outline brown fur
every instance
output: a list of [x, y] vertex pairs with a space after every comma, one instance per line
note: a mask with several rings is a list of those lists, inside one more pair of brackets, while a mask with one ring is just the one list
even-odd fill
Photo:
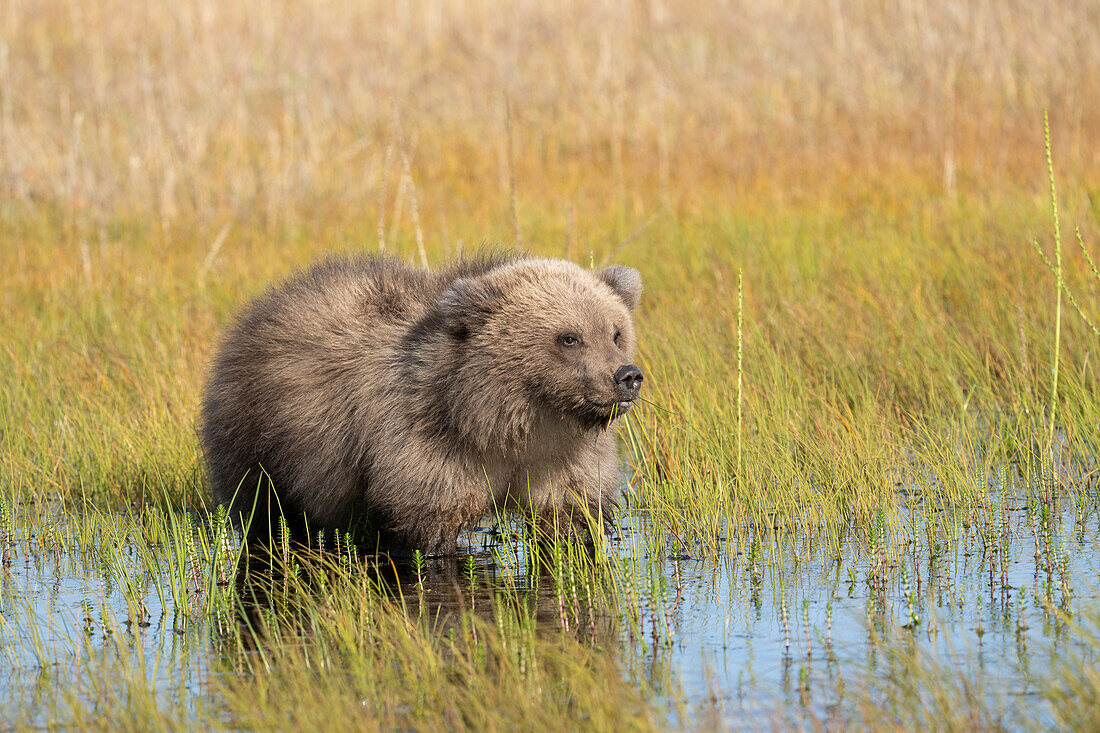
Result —
[[[596, 274], [559, 260], [488, 257], [429, 272], [385, 258], [331, 259], [297, 275], [250, 304], [222, 342], [204, 398], [201, 437], [215, 500], [228, 505], [234, 517], [252, 518], [251, 537], [266, 537], [280, 508], [294, 533], [366, 524], [377, 542], [436, 554], [453, 552], [459, 529], [476, 522], [494, 506], [523, 509], [564, 526], [580, 526], [582, 514], [610, 518], [621, 484], [615, 440], [609, 429], [618, 396], [612, 373], [631, 362], [634, 344], [631, 314], [642, 289], [636, 270], [614, 266]], [[558, 339], [566, 331], [580, 336], [582, 345], [566, 350]]]

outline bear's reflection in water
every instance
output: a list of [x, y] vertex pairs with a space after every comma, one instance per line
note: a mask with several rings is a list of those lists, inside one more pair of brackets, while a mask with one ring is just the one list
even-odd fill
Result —
[[423, 558], [399, 554], [353, 554], [282, 547], [272, 554], [255, 545], [243, 556], [236, 575], [243, 637], [257, 648], [263, 646], [272, 622], [289, 631], [301, 620], [300, 610], [314, 604], [348, 608], [335, 594], [356, 594], [350, 603], [367, 603], [366, 594], [436, 634], [446, 634], [461, 624], [468, 614], [496, 623], [497, 614], [511, 612], [533, 622], [539, 630], [566, 630], [585, 642], [603, 646], [614, 633], [615, 621], [593, 566], [599, 561], [590, 545], [546, 545], [528, 554], [531, 545], [509, 530], [502, 534], [495, 529], [466, 532], [457, 555]]

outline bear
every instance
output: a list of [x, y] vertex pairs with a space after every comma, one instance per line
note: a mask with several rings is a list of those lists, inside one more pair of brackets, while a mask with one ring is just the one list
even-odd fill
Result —
[[319, 530], [349, 532], [369, 551], [419, 551], [428, 556], [455, 554], [458, 535], [494, 509], [521, 510], [547, 531], [575, 536], [612, 521], [622, 484], [614, 425], [638, 400], [644, 375], [633, 363], [635, 340], [632, 316], [642, 293], [638, 270], [619, 265], [592, 272], [568, 261], [494, 252], [460, 260], [438, 269], [417, 268], [386, 256], [329, 257], [274, 287], [248, 305], [226, 333], [215, 356], [204, 393], [199, 432], [212, 495], [247, 532], [245, 539], [267, 540], [284, 531], [305, 542]]

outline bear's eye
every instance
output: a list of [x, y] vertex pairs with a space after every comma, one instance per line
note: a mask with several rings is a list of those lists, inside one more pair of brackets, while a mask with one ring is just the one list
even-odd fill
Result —
[[620, 345], [621, 337], [621, 331], [617, 328], [614, 335], [613, 340], [616, 346]]
[[565, 347], [574, 347], [580, 345], [580, 338], [575, 334], [571, 333], [567, 333], [560, 336], [558, 340], [561, 345]]

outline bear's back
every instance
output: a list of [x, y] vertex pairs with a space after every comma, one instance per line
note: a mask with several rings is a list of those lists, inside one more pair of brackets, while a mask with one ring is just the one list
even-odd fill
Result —
[[374, 347], [389, 342], [422, 318], [456, 279], [480, 275], [511, 260], [502, 256], [489, 255], [459, 261], [444, 269], [432, 271], [413, 267], [394, 259], [372, 256], [351, 258], [331, 257], [294, 276], [254, 301], [242, 314], [231, 343], [242, 337], [258, 341], [251, 346], [316, 344], [338, 353], [365, 340]]

